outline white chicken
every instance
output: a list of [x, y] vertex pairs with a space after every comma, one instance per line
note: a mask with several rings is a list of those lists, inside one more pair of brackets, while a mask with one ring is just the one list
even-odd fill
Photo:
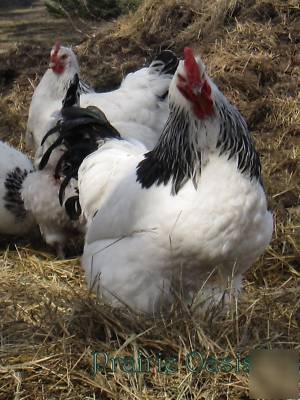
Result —
[[149, 148], [151, 148], [156, 144], [168, 116], [168, 103], [167, 96], [170, 83], [178, 65], [179, 60], [171, 50], [164, 50], [152, 61], [149, 67], [142, 68], [134, 72], [127, 75], [122, 82], [119, 89], [105, 93], [92, 93], [82, 94], [80, 98], [81, 107], [95, 106], [103, 112], [108, 120], [120, 133], [122, 137], [131, 137], [139, 140]]
[[25, 209], [22, 197], [22, 189], [24, 181], [33, 169], [33, 165], [27, 156], [21, 152], [2, 142], [0, 142], [0, 190], [1, 194], [0, 199], [0, 233], [8, 235], [24, 235], [33, 232], [36, 228], [36, 224], [32, 214]]
[[261, 182], [261, 168], [259, 158], [244, 120], [238, 111], [225, 97], [210, 79], [200, 58], [195, 59], [191, 50], [187, 47], [169, 89], [169, 117], [158, 143], [152, 151], [146, 153], [144, 145], [135, 141], [111, 139], [84, 160], [78, 174], [79, 201], [88, 224], [82, 261], [89, 287], [105, 296], [114, 304], [125, 303], [139, 311], [152, 312], [173, 301], [174, 290], [180, 290], [183, 297], [189, 304], [195, 304], [195, 296], [209, 302], [218, 303], [230, 284], [235, 291], [239, 292], [243, 274], [263, 252], [271, 239], [273, 227], [273, 218], [267, 207], [266, 197]]
[[[108, 120], [118, 129], [117, 125], [122, 124], [122, 135], [133, 137], [137, 136], [141, 140], [150, 148], [155, 145], [168, 115], [167, 97], [169, 85], [178, 63], [177, 57], [170, 50], [164, 50], [152, 62], [149, 67], [143, 68], [127, 75], [121, 84], [119, 89], [105, 93], [96, 93], [80, 80], [81, 107], [96, 106], [104, 112]], [[73, 51], [69, 48], [56, 44], [51, 51], [50, 58], [50, 67], [46, 72], [34, 92], [29, 110], [26, 135], [26, 143], [29, 148], [36, 150], [47, 131], [51, 119], [55, 122], [68, 88], [75, 75], [79, 73], [79, 64]]]
[[[71, 48], [61, 46], [58, 41], [51, 51], [49, 69], [48, 68], [38, 85], [35, 89], [30, 106], [27, 124], [26, 136], [25, 137], [27, 147], [35, 151], [40, 144], [42, 139], [47, 131], [51, 118], [56, 118], [56, 114], [61, 108], [63, 100], [75, 74], [79, 74], [79, 65], [76, 56]], [[80, 93], [89, 93], [94, 91], [80, 79]]]

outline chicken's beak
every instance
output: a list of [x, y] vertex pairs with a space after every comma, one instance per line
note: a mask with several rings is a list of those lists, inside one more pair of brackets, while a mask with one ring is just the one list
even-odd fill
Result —
[[49, 68], [53, 69], [52, 68], [56, 65], [55, 64], [54, 62], [50, 62], [49, 64]]

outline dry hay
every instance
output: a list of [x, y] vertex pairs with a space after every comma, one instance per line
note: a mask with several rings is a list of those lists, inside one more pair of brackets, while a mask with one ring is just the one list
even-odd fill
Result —
[[[112, 309], [87, 292], [78, 259], [62, 262], [28, 244], [3, 250], [1, 262], [1, 308], [0, 399], [185, 399], [247, 399], [248, 377], [246, 373], [188, 373], [184, 366], [184, 356], [193, 349], [221, 357], [228, 355], [234, 357], [238, 351], [244, 356], [259, 348], [299, 348], [300, 204], [299, 82], [300, 68], [299, 41], [300, 10], [297, 1], [289, 0], [259, 1], [252, 0], [234, 1], [146, 0], [137, 12], [101, 29], [95, 37], [82, 44], [79, 49], [84, 75], [100, 88], [116, 84], [122, 74], [149, 60], [160, 48], [173, 47], [179, 54], [187, 43], [202, 52], [210, 72], [222, 89], [239, 107], [249, 122], [262, 158], [264, 181], [276, 222], [273, 241], [263, 256], [248, 273], [243, 294], [226, 315], [210, 314], [203, 320], [196, 319], [180, 304], [175, 307], [167, 318], [144, 318], [128, 310]], [[171, 374], [157, 372], [129, 374], [108, 369], [105, 373], [92, 377], [92, 353], [97, 350], [120, 356], [133, 355], [141, 351], [143, 355], [154, 356], [161, 352], [164, 357], [175, 357], [179, 364], [179, 371]], [[4, 116], [7, 128], [16, 127], [18, 134], [24, 128], [26, 111], [32, 89], [25, 75], [34, 83], [43, 66], [36, 69], [33, 57], [10, 88], [4, 87], [5, 95], [0, 105], [18, 118], [11, 121], [8, 114]], [[49, 50], [39, 49], [46, 58]], [[21, 142], [18, 135], [14, 143]]]
[[[296, 346], [297, 326], [294, 319], [299, 291], [289, 280], [293, 275], [274, 284], [267, 275], [260, 284], [261, 290], [257, 290], [257, 281], [262, 280], [261, 271], [257, 270], [256, 282], [248, 282], [246, 292], [226, 316], [212, 315], [200, 324], [187, 310], [176, 308], [167, 319], [144, 318], [127, 311], [113, 310], [87, 293], [77, 261], [56, 261], [47, 255], [27, 249], [19, 249], [4, 254], [1, 275], [2, 288], [1, 311], [4, 317], [1, 321], [2, 347], [0, 375], [1, 379], [1, 399], [22, 398], [48, 399], [52, 398], [73, 399], [102, 398], [142, 399], [173, 398], [181, 392], [183, 398], [192, 398], [197, 391], [202, 394], [198, 398], [212, 398], [230, 393], [231, 398], [239, 398], [247, 389], [247, 375], [242, 372], [229, 374], [225, 373], [220, 374], [207, 372], [188, 374], [183, 357], [194, 348], [219, 358], [226, 354], [235, 359], [238, 350], [244, 356], [259, 347], [278, 346]], [[109, 367], [104, 375], [98, 374], [94, 380], [92, 373], [93, 351], [105, 351], [111, 355], [128, 356], [141, 352], [145, 356], [154, 357], [161, 353], [161, 358], [176, 357], [179, 367], [178, 373], [169, 374], [156, 372], [129, 374], [118, 371], [114, 374]], [[266, 255], [265, 262], [271, 256]]]

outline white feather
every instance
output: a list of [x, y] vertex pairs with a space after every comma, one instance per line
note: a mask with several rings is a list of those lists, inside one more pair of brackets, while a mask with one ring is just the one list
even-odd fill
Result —
[[[168, 104], [167, 100], [163, 101], [159, 97], [167, 92], [172, 78], [171, 75], [162, 75], [150, 73], [151, 69], [147, 68], [143, 68], [126, 76], [119, 89], [106, 93], [93, 93], [81, 95], [80, 102], [82, 107], [96, 106], [104, 112], [107, 118], [114, 127], [116, 123], [123, 122], [129, 122], [144, 126], [153, 130], [156, 142], [168, 117]], [[136, 138], [142, 133], [137, 125], [137, 129], [133, 136]]]
[[[63, 153], [64, 149], [61, 145], [53, 151], [46, 167], [42, 170], [37, 170], [28, 175], [23, 184], [22, 196], [25, 207], [34, 217], [38, 224], [42, 235], [46, 243], [56, 249], [60, 257], [63, 257], [63, 251], [70, 237], [70, 232], [73, 235], [84, 230], [84, 223], [71, 221], [65, 211], [64, 207], [60, 205], [58, 197], [61, 181], [54, 178], [54, 170], [58, 160]], [[66, 196], [69, 197], [76, 194], [75, 189], [76, 186], [72, 180], [66, 189]]]
[[[242, 275], [262, 253], [271, 240], [273, 225], [272, 214], [268, 211], [264, 190], [256, 179], [250, 180], [248, 174], [242, 174], [238, 169], [236, 159], [228, 160], [227, 156], [211, 150], [211, 146], [215, 146], [219, 128], [218, 124], [209, 123], [201, 134], [214, 139], [207, 142], [206, 156], [197, 187], [189, 180], [177, 194], [173, 196], [171, 182], [165, 185], [153, 185], [148, 189], [143, 189], [137, 180], [136, 167], [143, 158], [145, 150], [140, 144], [117, 140], [108, 142], [83, 162], [79, 171], [79, 186], [80, 202], [89, 223], [82, 262], [89, 286], [96, 291], [104, 294], [114, 304], [119, 304], [119, 299], [135, 309], [150, 312], [155, 311], [163, 304], [172, 302], [174, 298], [171, 289], [175, 281], [183, 292], [184, 298], [191, 303], [193, 296], [202, 288], [203, 300], [219, 302], [232, 277], [234, 290], [240, 289]], [[176, 89], [176, 75], [170, 89], [170, 100], [187, 110], [191, 118], [192, 108]], [[218, 90], [213, 85], [211, 90]]]
[[34, 91], [29, 109], [26, 134], [26, 145], [31, 149], [36, 150], [47, 131], [49, 121], [53, 116], [57, 112], [61, 109], [62, 103], [70, 84], [76, 73], [79, 73], [79, 67], [77, 59], [72, 49], [61, 46], [58, 54], [61, 56], [63, 55], [67, 55], [66, 66], [64, 72], [60, 74], [56, 73], [50, 68], [46, 71], [38, 85]]
[[[120, 123], [129, 123], [128, 128], [122, 132], [127, 136], [135, 138], [142, 132], [140, 128], [141, 124], [153, 134], [153, 139], [149, 141], [150, 135], [146, 134], [145, 145], [156, 143], [168, 115], [168, 102], [161, 99], [167, 92], [172, 76], [164, 74], [155, 73], [153, 68], [143, 68], [135, 72], [128, 74], [123, 81], [119, 89], [105, 93], [82, 93], [80, 99], [81, 107], [96, 106], [102, 110], [112, 125]], [[51, 68], [47, 70], [35, 90], [30, 104], [26, 135], [26, 143], [29, 148], [36, 150], [40, 144], [49, 127], [49, 121], [52, 121], [52, 126], [56, 121], [57, 115], [61, 109], [62, 103], [70, 83], [77, 72], [79, 75], [79, 67], [77, 59], [72, 50], [62, 46], [59, 55], [67, 54], [69, 58], [68, 64], [64, 72], [60, 74], [53, 72]], [[145, 133], [140, 139], [144, 140]]]
[[[52, 173], [46, 170], [41, 171], [36, 171], [30, 174], [26, 179], [23, 186], [22, 196], [26, 209], [31, 212], [38, 224], [42, 235], [46, 243], [54, 248], [63, 250], [70, 237], [70, 233], [74, 234], [80, 228], [78, 223], [73, 223], [68, 217], [64, 208], [60, 205], [58, 197], [60, 182], [54, 180]], [[67, 195], [73, 194], [69, 189]]]
[[[105, 112], [107, 117], [124, 139], [138, 139], [149, 149], [153, 148], [157, 142], [160, 133], [168, 114], [167, 100], [163, 101], [159, 98], [167, 92], [171, 79], [170, 75], [160, 75], [149, 68], [143, 68], [128, 75], [123, 81], [119, 89], [108, 93], [101, 93], [81, 94], [80, 102], [82, 107], [90, 105], [95, 105]], [[35, 162], [36, 169], [44, 153], [54, 140], [56, 135], [49, 137], [43, 146], [39, 146], [46, 132], [53, 128], [61, 116], [60, 111], [63, 99], [73, 76], [80, 71], [75, 54], [69, 49], [60, 48], [70, 56], [70, 64], [63, 74], [59, 75], [48, 69], [35, 91], [30, 106], [26, 138], [29, 145], [36, 149]], [[79, 230], [83, 229], [84, 221], [77, 224], [71, 223], [59, 203], [57, 195], [59, 182], [55, 182], [52, 176], [58, 159], [59, 150], [51, 158], [46, 170], [37, 172], [28, 181], [28, 185], [23, 193], [26, 205], [31, 210], [39, 224], [42, 233], [47, 243], [54, 246], [61, 241], [62, 245], [67, 239], [66, 234], [69, 230], [70, 226]], [[74, 193], [74, 188], [68, 186], [66, 194]], [[44, 197], [40, 197], [39, 193], [44, 193]]]

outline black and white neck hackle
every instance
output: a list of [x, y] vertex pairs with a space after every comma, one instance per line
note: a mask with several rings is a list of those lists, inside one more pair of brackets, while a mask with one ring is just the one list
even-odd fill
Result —
[[[261, 167], [259, 157], [256, 151], [245, 121], [237, 109], [231, 104], [206, 75], [203, 71], [201, 84], [202, 90], [205, 84], [208, 97], [211, 101], [211, 111], [207, 112], [210, 104], [196, 98], [199, 87], [193, 88], [184, 87], [182, 92], [197, 102], [191, 105], [185, 100], [178, 89], [183, 79], [186, 86], [189, 78], [189, 71], [183, 71], [179, 71], [173, 79], [173, 90], [170, 89], [169, 104], [170, 111], [169, 116], [159, 141], [155, 148], [146, 154], [137, 167], [137, 181], [141, 183], [143, 188], [149, 188], [154, 184], [158, 185], [172, 183], [172, 194], [177, 194], [187, 181], [191, 180], [196, 188], [204, 163], [209, 162], [209, 153], [214, 153], [220, 156], [226, 155], [228, 160], [237, 158], [237, 168], [241, 173], [249, 175], [249, 179], [260, 179]], [[195, 105], [204, 109], [195, 113]], [[197, 68], [203, 68], [202, 62], [198, 61]], [[182, 78], [185, 72], [188, 78]], [[185, 62], [184, 69], [190, 61]]]

